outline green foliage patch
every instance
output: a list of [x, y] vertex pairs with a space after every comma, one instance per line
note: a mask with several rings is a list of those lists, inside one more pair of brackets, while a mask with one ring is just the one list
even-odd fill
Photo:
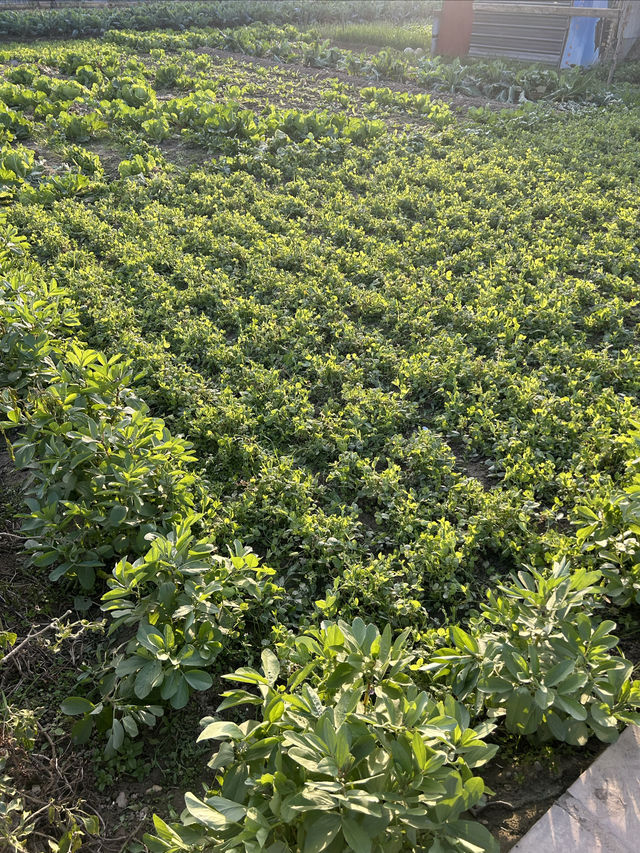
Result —
[[[228, 691], [220, 709], [248, 703], [262, 708], [262, 720], [248, 720], [240, 724], [206, 719], [199, 740], [222, 741], [210, 764], [220, 775], [220, 787], [203, 801], [189, 792], [185, 799], [188, 814], [184, 829], [172, 828], [155, 817], [156, 837], [147, 839], [152, 851], [204, 850], [213, 845], [224, 851], [256, 845], [275, 851], [398, 851], [422, 847], [433, 851], [496, 850], [495, 844], [485, 827], [460, 817], [483, 796], [484, 784], [472, 771], [487, 762], [497, 749], [483, 742], [492, 725], [471, 728], [468, 712], [451, 698], [439, 703], [417, 688], [405, 671], [412, 656], [406, 647], [407, 631], [393, 642], [389, 626], [382, 634], [359, 618], [351, 625], [334, 622], [298, 639], [291, 663], [302, 663], [282, 685], [278, 658], [269, 650], [263, 651], [261, 671], [244, 667], [228, 677], [234, 681], [257, 686], [261, 698], [242, 690]], [[313, 671], [316, 682], [315, 689], [305, 680]]]

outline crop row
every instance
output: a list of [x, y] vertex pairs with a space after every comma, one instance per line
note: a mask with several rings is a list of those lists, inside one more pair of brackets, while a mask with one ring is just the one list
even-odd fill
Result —
[[[51, 144], [84, 142], [109, 137], [120, 143], [130, 143], [131, 132], [151, 144], [160, 143], [173, 136], [201, 144], [218, 153], [236, 151], [239, 145], [255, 146], [268, 140], [277, 146], [284, 140], [299, 142], [310, 136], [360, 144], [385, 132], [384, 123], [364, 117], [403, 112], [424, 123], [447, 124], [451, 113], [446, 105], [432, 103], [429, 95], [392, 92], [389, 88], [368, 87], [362, 92], [360, 116], [342, 109], [346, 95], [337, 81], [325, 92], [324, 109], [307, 111], [277, 108], [267, 103], [257, 112], [241, 105], [260, 91], [252, 83], [243, 87], [222, 85], [211, 76], [212, 64], [208, 57], [193, 55], [195, 76], [186, 76], [178, 65], [160, 62], [152, 70], [132, 58], [125, 62], [117, 50], [98, 58], [93, 51], [63, 51], [50, 52], [46, 74], [34, 61], [9, 69], [0, 90], [0, 127], [7, 141], [49, 137]], [[31, 152], [23, 151], [19, 175], [7, 166], [3, 184], [16, 187], [16, 177], [29, 176], [31, 185], [41, 180]], [[191, 91], [180, 98], [158, 95], [170, 85]], [[85, 156], [81, 162], [90, 176], [98, 169]], [[78, 191], [87, 182], [79, 180]]]
[[[412, 83], [428, 90], [490, 98], [511, 103], [534, 101], [605, 102], [612, 99], [596, 70], [586, 73], [581, 68], [560, 73], [534, 66], [524, 67], [497, 60], [464, 62], [444, 60], [440, 57], [408, 56], [397, 50], [385, 48], [376, 53], [356, 52], [336, 46], [326, 39], [320, 39], [314, 30], [301, 31], [291, 26], [256, 23], [247, 26], [209, 29], [182, 29], [177, 33], [158, 30], [150, 32], [116, 29], [106, 32], [105, 40], [142, 54], [162, 50], [179, 54], [187, 50], [218, 48], [261, 58], [265, 57], [282, 62], [292, 62], [314, 68], [331, 68], [376, 82], [382, 80]], [[105, 53], [98, 58], [94, 44], [91, 57], [82, 64], [97, 65], [101, 70], [105, 64]], [[78, 42], [77, 53], [87, 52], [87, 43]], [[31, 52], [36, 59], [44, 58], [41, 47]], [[51, 52], [53, 48], [45, 48], [44, 53]]]
[[106, 39], [141, 53], [156, 49], [175, 51], [205, 47], [220, 48], [259, 57], [268, 57], [285, 62], [294, 62], [314, 68], [335, 68], [340, 71], [377, 80], [407, 81], [435, 91], [487, 97], [511, 103], [537, 100], [603, 102], [611, 98], [596, 71], [588, 72], [578, 68], [563, 72], [532, 66], [523, 66], [499, 60], [462, 62], [458, 59], [451, 61], [438, 57], [407, 55], [397, 49], [385, 48], [376, 53], [357, 52], [336, 46], [327, 39], [320, 39], [314, 31], [301, 31], [292, 26], [284, 27], [260, 23], [220, 30], [193, 30], [177, 34], [162, 32], [141, 33], [136, 31], [115, 30], [107, 33]]
[[382, 17], [391, 21], [423, 20], [431, 14], [435, 4], [406, 0], [360, 0], [356, 3], [333, 0], [318, 0], [302, 6], [292, 0], [279, 0], [272, 2], [261, 0], [220, 0], [220, 2], [164, 2], [131, 4], [115, 8], [46, 10], [46, 12], [25, 10], [13, 11], [0, 11], [0, 36], [22, 39], [64, 36], [71, 38], [102, 35], [108, 30], [129, 28], [140, 31], [162, 29], [182, 31], [187, 28], [202, 27], [238, 26], [257, 21], [285, 24], [295, 20], [307, 23], [358, 20], [378, 20]]

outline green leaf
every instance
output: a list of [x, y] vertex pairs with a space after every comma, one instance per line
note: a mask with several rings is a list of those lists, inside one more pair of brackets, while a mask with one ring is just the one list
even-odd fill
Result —
[[359, 671], [352, 666], [351, 663], [345, 661], [337, 664], [326, 681], [325, 684], [325, 689], [330, 692], [337, 690], [345, 684], [359, 676]]
[[219, 712], [228, 708], [243, 704], [249, 704], [262, 705], [262, 699], [244, 690], [238, 690], [234, 691], [228, 691], [222, 694], [224, 698], [216, 710]]
[[25, 444], [14, 451], [14, 458], [15, 466], [19, 469], [27, 466], [34, 458], [36, 447], [34, 444]]
[[607, 743], [614, 743], [618, 738], [619, 734], [617, 726], [600, 726], [596, 721], [591, 721], [589, 726], [600, 741]]
[[372, 846], [372, 842], [369, 836], [358, 822], [350, 817], [344, 816], [342, 819], [342, 831], [346, 842], [350, 849], [356, 853], [370, 853]]
[[122, 723], [115, 717], [112, 722], [111, 735], [111, 739], [113, 747], [116, 751], [121, 747], [124, 741], [125, 732]]
[[285, 707], [283, 699], [280, 695], [275, 695], [264, 710], [264, 719], [270, 722], [275, 722], [284, 716]]
[[496, 694], [509, 692], [513, 690], [513, 683], [510, 681], [499, 676], [490, 676], [478, 683], [478, 691], [485, 693], [496, 693]]
[[341, 694], [339, 700], [334, 707], [334, 722], [337, 729], [341, 727], [347, 718], [349, 714], [353, 712], [357, 706], [361, 693], [361, 689], [355, 689], [350, 691], [346, 690]]
[[64, 714], [69, 715], [83, 715], [91, 712], [95, 706], [92, 702], [82, 697], [67, 697], [61, 704], [61, 709]]
[[206, 726], [197, 738], [197, 742], [204, 740], [221, 740], [226, 739], [239, 740], [244, 737], [243, 732], [237, 724], [227, 721], [216, 721]]
[[339, 627], [335, 624], [332, 623], [327, 626], [325, 634], [325, 648], [338, 648], [344, 645], [344, 636]]
[[135, 679], [134, 686], [134, 692], [137, 697], [141, 699], [146, 697], [163, 679], [163, 670], [162, 663], [157, 660], [152, 660], [145, 664], [139, 671]]
[[584, 746], [588, 741], [590, 732], [589, 729], [585, 723], [574, 719], [569, 719], [566, 721], [567, 729], [566, 742], [573, 745], [580, 746]]
[[170, 700], [177, 692], [182, 682], [182, 672], [175, 670], [170, 670], [165, 676], [162, 682], [160, 693], [162, 700]]
[[427, 751], [423, 739], [417, 731], [412, 734], [412, 746], [413, 752], [420, 770], [424, 770], [427, 760]]
[[566, 721], [561, 718], [555, 711], [551, 710], [546, 715], [546, 721], [553, 736], [558, 740], [565, 741], [567, 736], [567, 726]]
[[119, 505], [115, 505], [110, 512], [108, 519], [111, 526], [115, 527], [119, 526], [123, 522], [127, 515], [128, 511], [126, 507]]
[[207, 805], [188, 791], [185, 795], [185, 805], [190, 815], [199, 823], [213, 830], [217, 831], [223, 829], [227, 826], [228, 822], [227, 818], [221, 813]]
[[605, 728], [609, 728], [612, 727], [617, 729], [617, 719], [612, 715], [608, 706], [603, 703], [594, 702], [589, 707], [592, 717], [598, 726]]
[[536, 729], [536, 718], [540, 715], [540, 711], [534, 703], [531, 694], [524, 688], [519, 688], [505, 701], [506, 713], [505, 722], [508, 730], [515, 733], [524, 734], [530, 734]]
[[581, 722], [587, 719], [587, 712], [586, 708], [573, 698], [569, 696], [564, 696], [561, 694], [556, 694], [553, 705], [569, 714], [574, 719]]
[[268, 684], [267, 679], [262, 675], [253, 669], [246, 667], [241, 667], [232, 674], [222, 676], [227, 679], [243, 683], [262, 684]]
[[191, 670], [184, 670], [183, 673], [184, 677], [187, 682], [194, 690], [201, 691], [209, 689], [213, 685], [213, 680], [209, 673], [202, 670], [195, 669]]
[[535, 701], [539, 708], [545, 710], [553, 704], [554, 698], [554, 693], [545, 686], [541, 686], [536, 690], [535, 697]]
[[155, 654], [157, 654], [159, 650], [164, 648], [164, 638], [153, 625], [142, 622], [139, 627], [136, 636], [136, 638], [143, 647]]
[[272, 685], [276, 683], [280, 670], [280, 666], [277, 656], [269, 649], [264, 649], [261, 656], [263, 670], [269, 684]]
[[319, 664], [319, 660], [315, 659], [306, 664], [302, 669], [292, 675], [287, 685], [289, 690], [292, 691], [302, 683], [307, 677]]
[[184, 844], [177, 833], [167, 824], [154, 813], [153, 818], [154, 827], [160, 839], [171, 843], [177, 846], [177, 849], [185, 851], [189, 849], [188, 845]]
[[86, 743], [89, 741], [93, 728], [93, 721], [91, 717], [87, 716], [77, 721], [71, 729], [71, 736], [73, 743], [78, 745]]
[[597, 643], [611, 633], [616, 627], [616, 623], [610, 620], [605, 620], [599, 624], [593, 632], [590, 639], [590, 644], [593, 645]]
[[228, 822], [237, 823], [241, 821], [246, 814], [246, 808], [242, 805], [229, 799], [219, 796], [214, 796], [207, 799], [207, 804], [214, 808], [224, 816]]
[[465, 853], [499, 853], [499, 844], [486, 827], [475, 821], [459, 820], [455, 820], [446, 825], [445, 831], [450, 838], [458, 840], [459, 849]]
[[189, 687], [182, 673], [178, 671], [176, 674], [176, 680], [177, 686], [175, 691], [170, 698], [170, 704], [173, 708], [178, 709], [185, 707], [189, 699]]
[[76, 573], [79, 581], [83, 589], [88, 590], [92, 589], [95, 583], [95, 569], [91, 566], [82, 565], [77, 567]]
[[552, 687], [559, 684], [573, 672], [576, 663], [575, 659], [569, 659], [558, 663], [549, 669], [544, 679], [545, 685], [548, 687]]
[[135, 738], [138, 734], [138, 727], [135, 721], [131, 716], [127, 715], [122, 718], [122, 723], [126, 733], [130, 737]]
[[452, 626], [450, 630], [453, 642], [457, 648], [465, 649], [473, 654], [477, 654], [479, 650], [477, 641], [473, 638], [461, 628], [458, 626]]
[[100, 825], [98, 817], [95, 815], [80, 815], [80, 819], [82, 822], [87, 832], [92, 835], [97, 835], [100, 830]]
[[322, 814], [313, 816], [305, 822], [304, 829], [304, 843], [302, 847], [302, 853], [318, 853], [328, 847], [340, 830], [342, 824], [340, 814], [324, 813]]
[[351, 630], [355, 640], [358, 646], [361, 647], [364, 641], [366, 634], [366, 624], [360, 617], [356, 617], [353, 621], [351, 626]]

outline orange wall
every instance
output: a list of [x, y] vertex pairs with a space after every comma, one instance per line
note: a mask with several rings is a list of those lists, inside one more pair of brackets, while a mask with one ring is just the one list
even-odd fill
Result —
[[473, 18], [473, 0], [444, 0], [439, 18], [439, 28], [437, 44], [437, 54], [447, 56], [463, 56], [468, 54], [472, 30]]

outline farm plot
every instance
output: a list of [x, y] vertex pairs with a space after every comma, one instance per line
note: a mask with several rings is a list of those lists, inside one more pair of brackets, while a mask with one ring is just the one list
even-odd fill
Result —
[[[362, 62], [342, 72], [308, 67], [328, 50], [291, 28], [254, 26], [229, 32], [113, 32], [99, 45], [91, 40], [5, 47], [0, 52], [1, 197], [5, 204], [7, 258], [25, 303], [52, 279], [49, 316], [6, 314], [46, 343], [26, 356], [8, 336], [4, 409], [17, 463], [36, 471], [25, 529], [35, 565], [65, 585], [89, 611], [100, 601], [122, 646], [99, 674], [84, 674], [65, 710], [79, 718], [73, 737], [84, 742], [97, 731], [107, 736], [112, 760], [167, 709], [183, 709], [193, 692], [218, 700], [220, 672], [262, 656], [263, 671], [248, 670], [237, 680], [264, 686], [268, 722], [279, 739], [296, 723], [296, 699], [278, 699], [277, 676], [317, 677], [306, 714], [331, 706], [344, 684], [369, 702], [360, 674], [384, 648], [389, 661], [388, 699], [407, 689], [414, 716], [405, 731], [424, 776], [429, 754], [453, 805], [437, 826], [388, 819], [399, 850], [423, 830], [453, 849], [492, 849], [487, 834], [459, 819], [483, 794], [471, 773], [495, 753], [477, 719], [506, 719], [506, 732], [582, 744], [593, 734], [607, 741], [638, 702], [630, 665], [605, 653], [615, 646], [611, 623], [580, 622], [580, 634], [570, 634], [573, 617], [605, 595], [594, 550], [585, 554], [574, 527], [594, 522], [581, 538], [615, 536], [621, 523], [611, 497], [633, 477], [639, 384], [638, 113], [624, 105], [490, 109], [453, 109], [414, 83], [399, 83], [395, 54], [377, 55], [379, 80]], [[527, 582], [566, 642], [540, 653], [552, 688], [574, 673], [579, 680], [556, 701], [536, 673], [533, 694], [520, 692], [519, 657], [499, 666], [506, 632], [522, 662], [531, 653], [527, 605]], [[340, 820], [316, 792], [317, 823], [287, 830], [270, 841], [293, 845], [296, 831], [312, 849], [365, 849], [389, 815], [376, 803], [369, 824], [357, 815]], [[636, 579], [622, 560], [605, 571], [607, 606], [633, 602]], [[458, 771], [431, 740], [424, 755], [409, 730], [444, 719]], [[210, 721], [207, 737], [237, 741], [263, 761], [267, 746], [232, 722]], [[239, 813], [207, 841], [207, 807], [192, 797], [189, 810], [204, 834], [192, 844], [232, 842]], [[584, 657], [605, 679], [591, 695], [573, 660], [587, 642]], [[525, 567], [532, 573], [495, 599], [477, 616], [485, 592]], [[182, 849], [160, 820], [151, 849]], [[400, 750], [377, 740], [376, 762], [401, 761]], [[257, 788], [234, 808], [266, 814]], [[353, 713], [347, 747], [361, 735], [366, 719]], [[567, 603], [561, 613], [548, 603], [558, 586]], [[297, 797], [310, 780], [289, 768]], [[320, 618], [347, 620], [340, 628], [314, 628]], [[229, 802], [240, 796], [228, 776], [222, 795]], [[222, 708], [254, 700], [236, 690]], [[406, 797], [426, 796], [415, 777]], [[597, 531], [598, 510], [607, 510], [607, 529]], [[253, 59], [225, 50], [252, 46]], [[416, 699], [426, 683], [438, 699]], [[412, 659], [415, 688], [402, 679]], [[306, 752], [300, 767], [322, 760]], [[293, 638], [309, 627], [314, 641]]]

